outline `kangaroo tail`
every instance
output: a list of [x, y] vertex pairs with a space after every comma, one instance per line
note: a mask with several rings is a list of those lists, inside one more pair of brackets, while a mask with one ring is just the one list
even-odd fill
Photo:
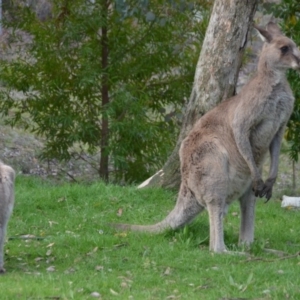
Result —
[[119, 224], [109, 224], [113, 227], [119, 230], [127, 230], [145, 232], [160, 233], [168, 229], [176, 229], [181, 227], [193, 220], [196, 215], [204, 209], [204, 207], [199, 205], [193, 194], [187, 188], [182, 185], [179, 194], [176, 205], [172, 211], [168, 215], [165, 219], [153, 225], [141, 225]]
[[110, 223], [109, 225], [118, 230], [127, 231], [149, 232], [154, 233], [161, 233], [167, 229], [169, 228], [173, 228], [168, 223], [165, 218], [164, 220], [153, 225], [136, 225], [126, 224]]

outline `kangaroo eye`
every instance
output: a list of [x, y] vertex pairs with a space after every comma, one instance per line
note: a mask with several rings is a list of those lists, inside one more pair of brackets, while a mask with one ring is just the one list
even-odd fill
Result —
[[288, 52], [289, 48], [288, 46], [282, 46], [280, 49], [282, 53], [282, 54], [286, 54]]

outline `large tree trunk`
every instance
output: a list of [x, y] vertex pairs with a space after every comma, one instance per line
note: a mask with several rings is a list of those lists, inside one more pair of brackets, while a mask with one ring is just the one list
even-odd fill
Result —
[[172, 153], [163, 168], [150, 178], [143, 182], [139, 187], [159, 186], [169, 188], [178, 188], [180, 184], [180, 165], [178, 152], [182, 141], [186, 136], [196, 121], [209, 110], [216, 106], [219, 102], [233, 96], [243, 55], [246, 46], [249, 28], [251, 28], [253, 17], [256, 10], [258, 0], [249, 0], [245, 1], [235, 0], [215, 0], [213, 9], [202, 47], [195, 74], [194, 82], [189, 102], [186, 109], [180, 134], [176, 145]]

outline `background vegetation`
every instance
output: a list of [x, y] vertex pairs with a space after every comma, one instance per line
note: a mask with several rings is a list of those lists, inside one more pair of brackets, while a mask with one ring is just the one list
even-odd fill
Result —
[[[190, 92], [195, 69], [209, 14], [210, 1], [201, 1], [196, 4], [192, 1], [129, 1], [79, 0], [73, 1], [57, 0], [52, 2], [51, 14], [41, 20], [34, 10], [18, 1], [9, 6], [10, 16], [6, 18], [5, 27], [12, 30], [7, 47], [13, 46], [15, 51], [13, 59], [2, 58], [0, 72], [0, 79], [5, 88], [0, 91], [0, 111], [7, 116], [6, 120], [8, 124], [22, 126], [45, 139], [45, 146], [41, 154], [44, 159], [68, 160], [72, 157], [80, 158], [83, 152], [93, 154], [93, 159], [88, 161], [98, 170], [101, 179], [109, 180], [109, 172], [113, 171], [111, 179], [128, 182], [143, 180], [163, 164], [177, 136], [178, 122], [186, 98]], [[15, 91], [21, 92], [17, 98]]]

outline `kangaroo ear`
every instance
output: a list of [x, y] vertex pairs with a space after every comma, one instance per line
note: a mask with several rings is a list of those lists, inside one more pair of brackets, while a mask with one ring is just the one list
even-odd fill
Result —
[[279, 27], [276, 23], [272, 22], [269, 22], [266, 26], [267, 31], [273, 35], [273, 36], [278, 35], [283, 35]]
[[[254, 24], [254, 28], [258, 31], [259, 36], [262, 40], [263, 41], [269, 43], [272, 41], [273, 37], [272, 38], [272, 33]], [[275, 25], [277, 26], [276, 23]]]

